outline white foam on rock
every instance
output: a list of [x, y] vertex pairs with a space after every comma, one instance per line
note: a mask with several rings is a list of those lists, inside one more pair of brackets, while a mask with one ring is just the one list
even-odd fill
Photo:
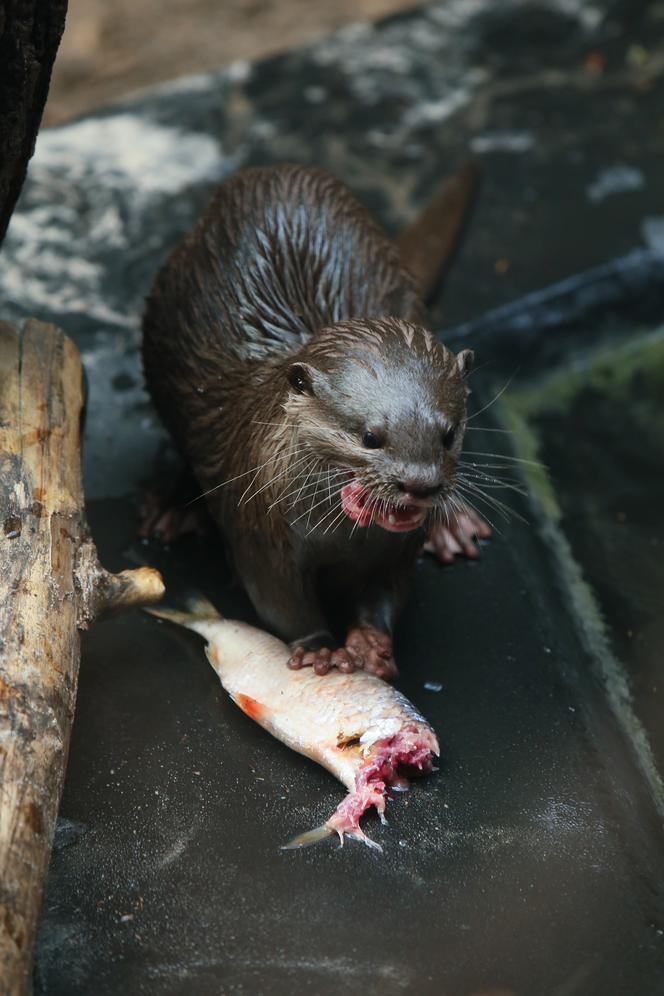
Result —
[[221, 179], [231, 167], [218, 141], [207, 135], [161, 124], [141, 114], [123, 110], [117, 114], [87, 119], [40, 133], [30, 166], [28, 183], [9, 227], [0, 270], [0, 299], [31, 314], [47, 313], [66, 323], [67, 314], [86, 314], [95, 323], [136, 328], [140, 304], [126, 292], [109, 294], [107, 284], [109, 261], [114, 257], [124, 264], [123, 254], [137, 251], [137, 233], [147, 227], [143, 218], [160, 200], [196, 185]]
[[632, 192], [643, 188], [645, 184], [645, 178], [640, 169], [624, 164], [616, 164], [602, 170], [587, 188], [587, 196], [591, 202], [598, 203], [610, 196], [622, 193]]
[[642, 237], [650, 249], [659, 254], [664, 256], [664, 215], [650, 216], [643, 219], [641, 227]]
[[224, 160], [218, 142], [207, 135], [187, 132], [157, 123], [137, 114], [123, 112], [112, 116], [86, 119], [57, 129], [40, 132], [30, 174], [37, 179], [45, 173], [65, 173], [70, 181], [96, 174], [107, 183], [150, 197], [173, 193], [197, 182], [215, 179], [221, 175]]
[[471, 139], [471, 150], [477, 154], [484, 154], [494, 152], [521, 153], [528, 151], [535, 146], [535, 138], [532, 132], [518, 132], [498, 131], [496, 132], [487, 132], [476, 136]]

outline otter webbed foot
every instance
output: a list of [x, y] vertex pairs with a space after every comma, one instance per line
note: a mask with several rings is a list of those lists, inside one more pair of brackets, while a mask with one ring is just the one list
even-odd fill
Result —
[[[287, 663], [288, 667], [295, 670], [307, 667], [312, 667], [315, 673], [321, 676], [327, 674], [332, 667], [339, 666], [336, 656], [333, 664], [332, 657], [338, 653], [334, 649], [334, 639], [327, 631], [313, 634], [296, 641], [292, 644], [292, 653]], [[345, 666], [339, 669], [348, 673], [355, 668], [351, 666]]]
[[389, 636], [370, 626], [362, 626], [350, 630], [347, 636], [345, 646], [335, 649], [325, 646], [311, 648], [301, 645], [295, 646], [288, 662], [288, 667], [297, 670], [306, 667], [312, 667], [315, 673], [322, 676], [334, 669], [347, 674], [362, 669], [372, 673], [384, 680], [390, 681], [396, 679], [398, 672], [393, 657], [392, 642]]
[[196, 510], [189, 509], [185, 507], [170, 505], [159, 495], [153, 492], [146, 492], [143, 497], [139, 512], [140, 517], [138, 534], [141, 539], [151, 539], [155, 538], [166, 544], [171, 544], [184, 535], [202, 532], [201, 519]]
[[139, 511], [139, 523], [138, 534], [141, 539], [159, 539], [162, 543], [169, 544], [188, 534], [205, 535], [211, 531], [211, 522], [205, 503], [199, 500], [201, 496], [200, 488], [192, 472], [186, 466], [176, 473], [162, 474], [160, 479], [151, 490], [147, 490], [143, 493]]
[[348, 653], [356, 655], [363, 662], [361, 666], [367, 671], [386, 681], [394, 681], [398, 676], [398, 671], [393, 654], [393, 646], [391, 637], [370, 624], [353, 628], [347, 633], [345, 648]]
[[456, 556], [461, 554], [470, 559], [477, 559], [480, 554], [477, 540], [490, 538], [492, 534], [490, 526], [486, 522], [479, 514], [472, 510], [466, 508], [446, 524], [442, 525], [436, 525], [432, 530], [427, 541], [423, 547], [423, 551], [432, 554], [443, 564], [450, 564], [454, 562]]
[[362, 666], [360, 662], [355, 661], [344, 649], [333, 650], [328, 647], [323, 647], [316, 649], [308, 649], [302, 646], [297, 646], [288, 661], [288, 667], [296, 670], [307, 667], [312, 667], [315, 673], [322, 676], [328, 673], [331, 669], [336, 668], [343, 673], [350, 673]]

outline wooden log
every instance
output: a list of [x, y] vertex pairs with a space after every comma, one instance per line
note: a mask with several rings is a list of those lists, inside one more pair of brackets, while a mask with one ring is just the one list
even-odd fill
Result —
[[29, 991], [32, 949], [62, 787], [75, 702], [80, 653], [79, 631], [99, 616], [117, 609], [159, 601], [164, 589], [158, 572], [145, 568], [112, 576], [101, 568], [85, 522], [80, 467], [80, 435], [83, 400], [81, 360], [74, 344], [57, 328], [30, 319], [21, 331], [0, 321], [0, 992], [13, 995]]
[[0, 244], [3, 239], [13, 210], [25, 178], [28, 162], [33, 153], [35, 142], [48, 92], [53, 65], [64, 27], [68, 0], [0, 0]]

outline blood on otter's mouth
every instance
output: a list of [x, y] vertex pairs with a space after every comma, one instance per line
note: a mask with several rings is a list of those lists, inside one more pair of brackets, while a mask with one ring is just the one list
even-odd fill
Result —
[[389, 532], [403, 532], [413, 530], [421, 526], [429, 510], [427, 506], [417, 503], [392, 504], [376, 499], [372, 492], [354, 479], [341, 489], [341, 503], [344, 514], [362, 528], [374, 523]]

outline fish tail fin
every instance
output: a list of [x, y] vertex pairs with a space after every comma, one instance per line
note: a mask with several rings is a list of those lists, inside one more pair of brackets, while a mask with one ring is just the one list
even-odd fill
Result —
[[223, 618], [220, 613], [212, 603], [201, 592], [195, 592], [186, 598], [185, 602], [189, 615], [193, 617], [198, 621], [207, 620], [219, 620]]
[[195, 624], [204, 621], [217, 621], [223, 617], [207, 598], [199, 592], [188, 597], [185, 602], [186, 611], [161, 606], [146, 608], [146, 612], [157, 617], [188, 628], [194, 628]]
[[358, 827], [354, 830], [346, 831], [346, 835], [363, 843], [371, 849], [375, 850], [381, 853], [383, 852], [382, 846], [370, 838]]
[[[283, 850], [303, 848], [317, 843], [338, 832], [326, 823], [311, 830], [296, 836], [280, 847]], [[343, 843], [343, 835], [340, 835], [342, 843]]]
[[336, 833], [339, 837], [341, 846], [343, 846], [345, 836], [360, 841], [370, 848], [382, 853], [382, 846], [371, 839], [358, 827], [350, 829], [340, 829], [330, 823], [326, 823], [307, 832], [298, 835], [281, 847], [282, 850], [303, 848], [317, 843]]

